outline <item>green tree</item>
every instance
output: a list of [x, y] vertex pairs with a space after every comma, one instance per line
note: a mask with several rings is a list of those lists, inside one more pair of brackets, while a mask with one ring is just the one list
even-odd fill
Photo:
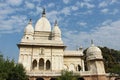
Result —
[[1, 54], [0, 56], [0, 80], [27, 80], [28, 79], [28, 75], [27, 77], [24, 67], [23, 68], [22, 64], [17, 64], [13, 61], [15, 60], [11, 60], [7, 59], [5, 60]]
[[76, 80], [81, 76], [75, 75], [74, 74], [72, 71], [68, 71], [65, 70], [61, 71], [61, 76], [56, 79], [59, 80]]

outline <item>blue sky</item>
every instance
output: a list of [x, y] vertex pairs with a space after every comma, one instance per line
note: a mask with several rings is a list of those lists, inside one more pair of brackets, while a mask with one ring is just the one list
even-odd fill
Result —
[[94, 40], [94, 44], [98, 46], [107, 46], [107, 47], [115, 49], [120, 50], [120, 0], [0, 0], [0, 50], [2, 54], [6, 57], [13, 58], [17, 61], [19, 53], [19, 48], [18, 50], [16, 43], [17, 45], [20, 41], [23, 35], [24, 29], [28, 23], [29, 19], [31, 18], [33, 22], [33, 27], [37, 21], [41, 16], [43, 6], [46, 10], [46, 15], [51, 24], [52, 28], [55, 20], [58, 20], [58, 23], [60, 28], [62, 32], [62, 38], [64, 42], [68, 47], [67, 49], [71, 49], [73, 50], [77, 48], [78, 47], [83, 46], [84, 49], [90, 46], [90, 40], [92, 39]]

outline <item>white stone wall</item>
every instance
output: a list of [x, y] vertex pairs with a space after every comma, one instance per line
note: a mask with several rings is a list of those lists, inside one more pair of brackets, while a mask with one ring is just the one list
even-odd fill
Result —
[[72, 56], [74, 57], [70, 56], [72, 57], [64, 57], [64, 69], [66, 69], [70, 71], [79, 71], [78, 68], [78, 64], [81, 68], [80, 72], [81, 71], [84, 71], [84, 61], [80, 58], [82, 57], [76, 57]]
[[30, 71], [31, 67], [31, 63], [32, 53], [32, 48], [26, 47], [21, 47], [20, 50], [19, 59], [19, 63], [22, 63], [26, 70], [26, 71]]

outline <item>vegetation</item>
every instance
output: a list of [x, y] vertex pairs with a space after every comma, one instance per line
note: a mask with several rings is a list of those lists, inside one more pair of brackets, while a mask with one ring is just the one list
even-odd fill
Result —
[[13, 61], [15, 60], [4, 59], [2, 55], [0, 55], [0, 80], [27, 80], [28, 78], [26, 74], [25, 70], [21, 64], [17, 64]]
[[59, 80], [79, 80], [77, 79], [81, 76], [75, 75], [74, 75], [72, 71], [68, 71], [64, 70], [61, 72], [61, 76], [56, 79]]
[[120, 51], [112, 49], [110, 49], [106, 47], [100, 47], [101, 51], [102, 49], [102, 54], [104, 59], [104, 63], [106, 72], [118, 74], [120, 75]]

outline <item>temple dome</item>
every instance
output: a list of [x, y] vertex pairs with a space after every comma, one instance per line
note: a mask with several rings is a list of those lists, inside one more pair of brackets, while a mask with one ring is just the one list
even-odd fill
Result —
[[96, 46], [93, 45], [91, 46], [87, 49], [87, 53], [96, 52], [101, 52], [101, 50]]
[[93, 44], [87, 49], [87, 55], [86, 53], [87, 57], [87, 61], [88, 60], [101, 59], [103, 59], [102, 55], [102, 51], [99, 49], [101, 48], [99, 48]]
[[33, 29], [31, 18], [30, 20], [24, 31], [26, 33], [34, 33], [34, 27]]
[[37, 22], [35, 26], [35, 31], [51, 31], [51, 27], [50, 23], [46, 17], [45, 12], [45, 10], [43, 10], [42, 16]]

